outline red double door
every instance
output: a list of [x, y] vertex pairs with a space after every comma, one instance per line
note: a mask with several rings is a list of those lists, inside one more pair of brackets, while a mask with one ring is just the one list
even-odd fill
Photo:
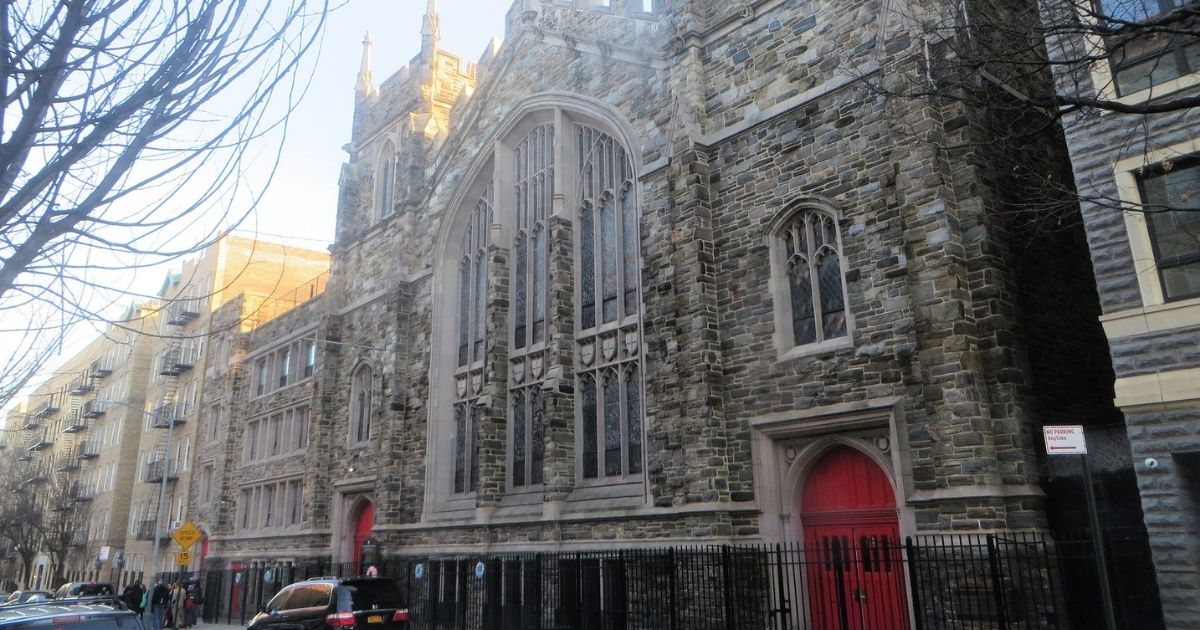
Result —
[[838, 447], [828, 452], [813, 468], [805, 484], [801, 512], [804, 533], [809, 605], [813, 628], [817, 630], [907, 630], [909, 620], [904, 566], [900, 544], [894, 494], [891, 483], [881, 468], [863, 453], [847, 447]]

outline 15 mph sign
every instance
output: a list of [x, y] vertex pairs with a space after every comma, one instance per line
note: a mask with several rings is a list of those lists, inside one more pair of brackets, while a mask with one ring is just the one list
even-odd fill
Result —
[[1087, 451], [1083, 428], [1079, 425], [1059, 425], [1055, 426], [1044, 426], [1043, 431], [1047, 455], [1085, 455]]

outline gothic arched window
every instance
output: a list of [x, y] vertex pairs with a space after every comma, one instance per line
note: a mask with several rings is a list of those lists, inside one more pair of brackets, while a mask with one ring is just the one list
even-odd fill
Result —
[[578, 388], [580, 473], [584, 479], [634, 475], [642, 472], [642, 424], [640, 358], [640, 301], [638, 276], [640, 268], [640, 222], [631, 163], [624, 148], [615, 138], [591, 126], [575, 122], [573, 131], [579, 174], [577, 273], [579, 329], [576, 335]]
[[510, 369], [510, 482], [513, 487], [541, 484], [543, 480], [544, 440], [544, 412], [541, 385], [544, 375], [547, 328], [548, 235], [547, 222], [554, 194], [554, 162], [555, 136], [553, 122], [534, 126], [512, 150], [516, 231], [514, 235], [513, 256]]
[[776, 309], [776, 342], [782, 354], [797, 348], [820, 347], [849, 341], [849, 323], [840, 236], [836, 218], [832, 213], [817, 208], [803, 207], [791, 212], [774, 232], [771, 239], [773, 292]]
[[476, 200], [462, 239], [459, 266], [459, 296], [457, 330], [457, 355], [455, 373], [454, 421], [453, 433], [454, 455], [454, 493], [474, 492], [477, 485], [478, 446], [476, 436], [479, 414], [478, 400], [483, 391], [486, 346], [486, 305], [488, 282], [488, 247], [490, 243], [493, 212], [492, 187], [490, 182]]
[[380, 218], [388, 217], [394, 210], [394, 195], [396, 174], [395, 169], [396, 150], [391, 142], [387, 142], [382, 151], [376, 173], [375, 185], [376, 189], [376, 215]]
[[362, 365], [354, 371], [351, 384], [350, 427], [350, 441], [352, 445], [364, 444], [369, 440], [371, 431], [371, 421], [373, 410], [372, 391], [373, 371], [369, 365]]

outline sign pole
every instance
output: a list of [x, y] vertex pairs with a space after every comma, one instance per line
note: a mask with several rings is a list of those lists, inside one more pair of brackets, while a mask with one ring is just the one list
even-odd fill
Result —
[[1087, 509], [1089, 517], [1091, 531], [1103, 611], [1107, 630], [1117, 630], [1113, 607], [1113, 600], [1110, 586], [1107, 562], [1104, 545], [1103, 534], [1100, 524], [1094, 493], [1093, 480], [1087, 454], [1079, 455], [1081, 462]]

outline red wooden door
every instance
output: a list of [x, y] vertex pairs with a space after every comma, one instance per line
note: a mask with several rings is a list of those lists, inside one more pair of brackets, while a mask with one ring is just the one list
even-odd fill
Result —
[[362, 546], [364, 542], [370, 538], [374, 523], [374, 515], [373, 504], [368, 502], [362, 506], [355, 521], [352, 556], [354, 564], [354, 571], [357, 573], [362, 560]]
[[893, 490], [886, 475], [868, 456], [847, 447], [838, 447], [826, 454], [814, 467], [805, 483], [801, 513], [808, 566], [809, 605], [814, 629], [821, 630], [906, 630], [908, 626], [907, 599]]

